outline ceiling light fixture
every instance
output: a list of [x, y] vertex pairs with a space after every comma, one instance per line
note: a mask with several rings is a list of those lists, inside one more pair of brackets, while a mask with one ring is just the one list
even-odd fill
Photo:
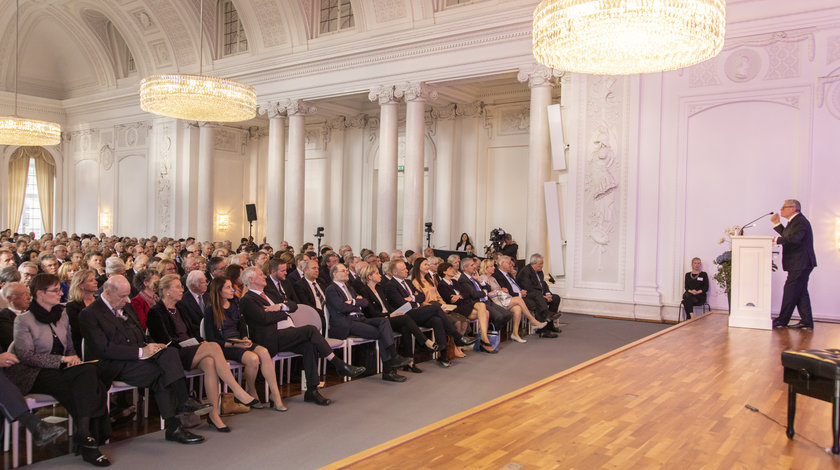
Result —
[[18, 117], [18, 92], [17, 87], [19, 71], [19, 0], [16, 0], [15, 33], [15, 62], [14, 85], [14, 115], [0, 117], [0, 145], [38, 146], [58, 145], [61, 140], [61, 129], [59, 124], [51, 122]]
[[533, 54], [540, 63], [558, 70], [584, 73], [616, 75], [656, 72], [683, 68], [709, 59], [717, 55], [723, 48], [725, 32], [725, 0], [542, 0], [535, 10], [533, 24]]
[[254, 118], [256, 114], [256, 92], [254, 88], [242, 82], [216, 77], [202, 75], [203, 59], [203, 0], [200, 0], [200, 22], [199, 74], [161, 74], [146, 76], [140, 83], [140, 104], [144, 111], [163, 116], [187, 120], [217, 122], [237, 122]]

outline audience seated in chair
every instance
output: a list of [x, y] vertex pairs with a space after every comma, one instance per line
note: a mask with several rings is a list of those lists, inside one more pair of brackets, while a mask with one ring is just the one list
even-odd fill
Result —
[[706, 294], [709, 289], [709, 281], [708, 274], [702, 270], [702, 263], [700, 258], [694, 257], [691, 263], [692, 267], [691, 271], [685, 274], [684, 285], [685, 290], [682, 301], [686, 315], [686, 319], [690, 319], [693, 312], [693, 308], [697, 306], [703, 306], [706, 302]]

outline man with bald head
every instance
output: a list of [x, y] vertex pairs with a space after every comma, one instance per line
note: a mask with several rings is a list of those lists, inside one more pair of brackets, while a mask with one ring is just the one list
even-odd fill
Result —
[[163, 344], [147, 343], [136, 313], [129, 302], [130, 285], [123, 275], [113, 275], [103, 285], [102, 295], [80, 312], [79, 317], [81, 332], [85, 342], [85, 360], [98, 360], [100, 378], [108, 384], [116, 379], [138, 387], [148, 387], [154, 392], [160, 413], [166, 424], [165, 439], [186, 444], [202, 443], [205, 439], [188, 431], [182, 426], [178, 415], [187, 413], [204, 414], [209, 412], [212, 405], [199, 403], [188, 397], [184, 372], [177, 350]]

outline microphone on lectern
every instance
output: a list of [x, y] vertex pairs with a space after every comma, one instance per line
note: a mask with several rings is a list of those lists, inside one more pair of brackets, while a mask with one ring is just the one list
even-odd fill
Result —
[[753, 220], [743, 225], [738, 234], [739, 236], [743, 236], [744, 232], [744, 229], [749, 228], [755, 225], [754, 223], [761, 219], [770, 215], [775, 214], [773, 213], [775, 212], [771, 211], [768, 213], [764, 214]]

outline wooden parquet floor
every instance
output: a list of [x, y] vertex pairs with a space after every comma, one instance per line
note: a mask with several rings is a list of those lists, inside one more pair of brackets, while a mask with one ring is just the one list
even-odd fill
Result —
[[[780, 354], [784, 349], [820, 349], [840, 346], [840, 324], [817, 323], [815, 331], [728, 329], [726, 315], [710, 314], [676, 326], [476, 408], [335, 463], [326, 468], [381, 469], [521, 469], [597, 469], [601, 468], [632, 469], [662, 468], [675, 469], [817, 469], [840, 468], [840, 460], [824, 450], [831, 445], [831, 404], [799, 395], [795, 440], [786, 439], [784, 427], [763, 416], [763, 412], [781, 423], [786, 423], [787, 388], [783, 381]], [[745, 403], [760, 409], [760, 414], [746, 409]]]

